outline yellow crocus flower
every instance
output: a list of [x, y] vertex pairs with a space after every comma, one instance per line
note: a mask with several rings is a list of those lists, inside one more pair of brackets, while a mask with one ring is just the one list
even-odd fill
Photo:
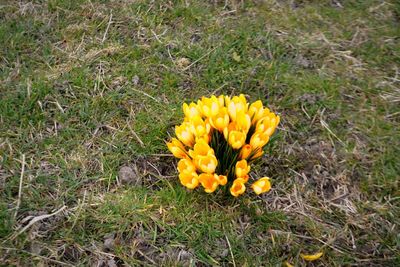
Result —
[[262, 194], [260, 193], [268, 192], [271, 188], [271, 184], [268, 177], [264, 177], [262, 178], [261, 178], [252, 184], [252, 188], [257, 195]]
[[242, 112], [237, 113], [236, 118], [236, 127], [237, 129], [242, 131], [246, 133], [247, 133], [250, 128], [251, 124], [251, 121], [250, 116], [242, 111]]
[[207, 156], [199, 156], [195, 158], [195, 162], [198, 167], [202, 172], [207, 173], [214, 173], [216, 168], [218, 164], [218, 162], [217, 158], [213, 155], [209, 155]]
[[206, 143], [204, 139], [199, 139], [196, 143], [193, 148], [193, 150], [189, 150], [189, 154], [192, 159], [193, 157], [193, 159], [197, 157], [202, 156], [214, 155], [214, 150]]
[[264, 117], [257, 122], [256, 128], [256, 132], [262, 132], [270, 136], [272, 135], [280, 121], [280, 117], [272, 113], [268, 114], [270, 115]]
[[248, 165], [246, 160], [244, 159], [242, 160], [241, 160], [236, 163], [235, 170], [236, 177], [241, 178], [239, 177], [244, 177], [248, 174], [250, 170], [250, 166]]
[[167, 146], [170, 151], [175, 157], [183, 159], [184, 158], [188, 158], [187, 152], [183, 145], [178, 139], [174, 138], [172, 138], [171, 142], [166, 142]]
[[229, 116], [226, 108], [224, 107], [225, 108], [221, 108], [219, 113], [216, 115], [210, 118], [210, 122], [211, 126], [220, 131], [221, 131], [229, 125]]
[[219, 180], [214, 176], [216, 175], [212, 174], [203, 173], [199, 175], [199, 180], [202, 185], [207, 193], [210, 193], [214, 192], [217, 188], [219, 184]]
[[245, 184], [245, 180], [241, 178], [238, 178], [234, 180], [232, 185], [230, 189], [230, 193], [235, 197], [237, 197], [245, 192], [246, 189]]
[[263, 117], [269, 114], [270, 112], [268, 108], [264, 108], [262, 103], [259, 99], [251, 104], [249, 108], [248, 113], [250, 115], [252, 124], [254, 124]]
[[181, 172], [179, 175], [179, 179], [181, 183], [181, 184], [190, 189], [192, 189], [196, 188], [199, 184], [199, 178], [196, 172]]
[[265, 133], [259, 132], [257, 132], [253, 134], [250, 140], [250, 145], [254, 148], [252, 149], [261, 148], [268, 143], [269, 139], [269, 135], [268, 135]]
[[240, 131], [230, 131], [228, 135], [228, 142], [232, 148], [237, 149], [241, 148], [244, 144], [246, 140], [246, 135], [244, 132]]
[[211, 117], [216, 116], [219, 112], [220, 106], [220, 102], [217, 97], [213, 95], [211, 98], [202, 97], [201, 101], [198, 101], [198, 106], [199, 106], [201, 110], [203, 115], [210, 118]]
[[189, 159], [181, 159], [178, 163], [178, 169], [179, 173], [188, 172], [186, 173], [191, 173], [196, 171], [196, 168], [193, 162]]
[[211, 127], [210, 124], [205, 121], [199, 116], [194, 116], [196, 117], [191, 118], [190, 123], [190, 128], [193, 134], [198, 137], [206, 135], [210, 132]]
[[185, 122], [180, 125], [181, 126], [176, 126], [175, 129], [175, 133], [177, 137], [181, 142], [187, 146], [192, 147], [195, 141], [195, 139], [190, 127], [191, 125], [190, 123], [186, 122]]
[[237, 114], [244, 112], [245, 113], [247, 112], [248, 104], [244, 95], [242, 94], [238, 95], [240, 96], [235, 96], [231, 99], [229, 99], [229, 101], [227, 104], [229, 116], [230, 116], [231, 120], [236, 121], [237, 117]]
[[201, 113], [196, 103], [191, 102], [189, 105], [185, 103], [184, 102], [182, 107], [186, 118], [189, 120], [194, 117], [199, 116], [201, 116]]

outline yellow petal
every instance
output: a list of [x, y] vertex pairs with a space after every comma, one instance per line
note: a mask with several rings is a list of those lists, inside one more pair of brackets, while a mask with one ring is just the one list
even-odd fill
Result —
[[253, 187], [252, 187], [254, 191], [257, 195], [261, 194], [263, 190], [262, 189], [261, 187], [253, 185]]
[[308, 255], [304, 254], [300, 254], [300, 255], [304, 260], [309, 261], [314, 261], [320, 258], [323, 254], [323, 252], [319, 252], [319, 253]]
[[285, 263], [286, 267], [293, 267], [295, 266], [291, 264], [287, 261], [285, 261]]

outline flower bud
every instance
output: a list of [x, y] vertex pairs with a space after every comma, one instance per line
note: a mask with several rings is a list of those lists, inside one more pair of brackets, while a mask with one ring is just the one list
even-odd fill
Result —
[[250, 144], [245, 144], [247, 145], [244, 145], [241, 149], [239, 157], [241, 159], [247, 159], [252, 151], [252, 148]]
[[255, 153], [251, 156], [250, 160], [254, 160], [260, 157], [264, 154], [264, 150], [263, 152], [262, 148], [258, 148], [252, 153]]

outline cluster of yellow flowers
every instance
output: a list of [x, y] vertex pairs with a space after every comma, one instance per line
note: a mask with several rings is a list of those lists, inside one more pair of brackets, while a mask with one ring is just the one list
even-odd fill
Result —
[[[230, 182], [230, 193], [236, 197], [244, 193], [249, 179], [250, 163], [263, 155], [263, 148], [267, 143], [279, 123], [280, 118], [263, 105], [259, 99], [251, 104], [247, 103], [245, 96], [241, 95], [231, 97], [223, 95], [219, 96], [203, 97], [197, 103], [183, 104], [184, 120], [182, 124], [175, 127], [175, 133], [177, 138], [173, 138], [167, 145], [172, 154], [179, 159], [178, 168], [180, 182], [189, 189], [193, 189], [201, 185], [208, 194], [214, 192], [219, 186], [223, 186]], [[271, 187], [269, 177], [263, 177], [252, 184], [252, 188], [257, 195], [269, 191]]]

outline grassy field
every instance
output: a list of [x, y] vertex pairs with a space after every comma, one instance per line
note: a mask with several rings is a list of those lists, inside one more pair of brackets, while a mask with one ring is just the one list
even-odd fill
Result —
[[[98, 1], [90, 0], [6, 1], [0, 2], [0, 266], [126, 266], [137, 265], [170, 266], [280, 266], [287, 261], [296, 266], [400, 266], [400, 196], [399, 191], [400, 151], [400, 3], [395, 0], [348, 0], [192, 1], [138, 1], [130, 0]], [[252, 101], [259, 99], [281, 116], [281, 124], [263, 159], [252, 170], [252, 177], [270, 176], [273, 183], [272, 191], [258, 197], [250, 192], [237, 199], [219, 194], [208, 195], [200, 190], [191, 192], [183, 188], [177, 179], [176, 160], [169, 156], [164, 142], [182, 119], [181, 104], [205, 95], [243, 93]], [[307, 264], [299, 254], [324, 251], [322, 259]], [[131, 166], [133, 173], [130, 183], [118, 173], [122, 166]]]

